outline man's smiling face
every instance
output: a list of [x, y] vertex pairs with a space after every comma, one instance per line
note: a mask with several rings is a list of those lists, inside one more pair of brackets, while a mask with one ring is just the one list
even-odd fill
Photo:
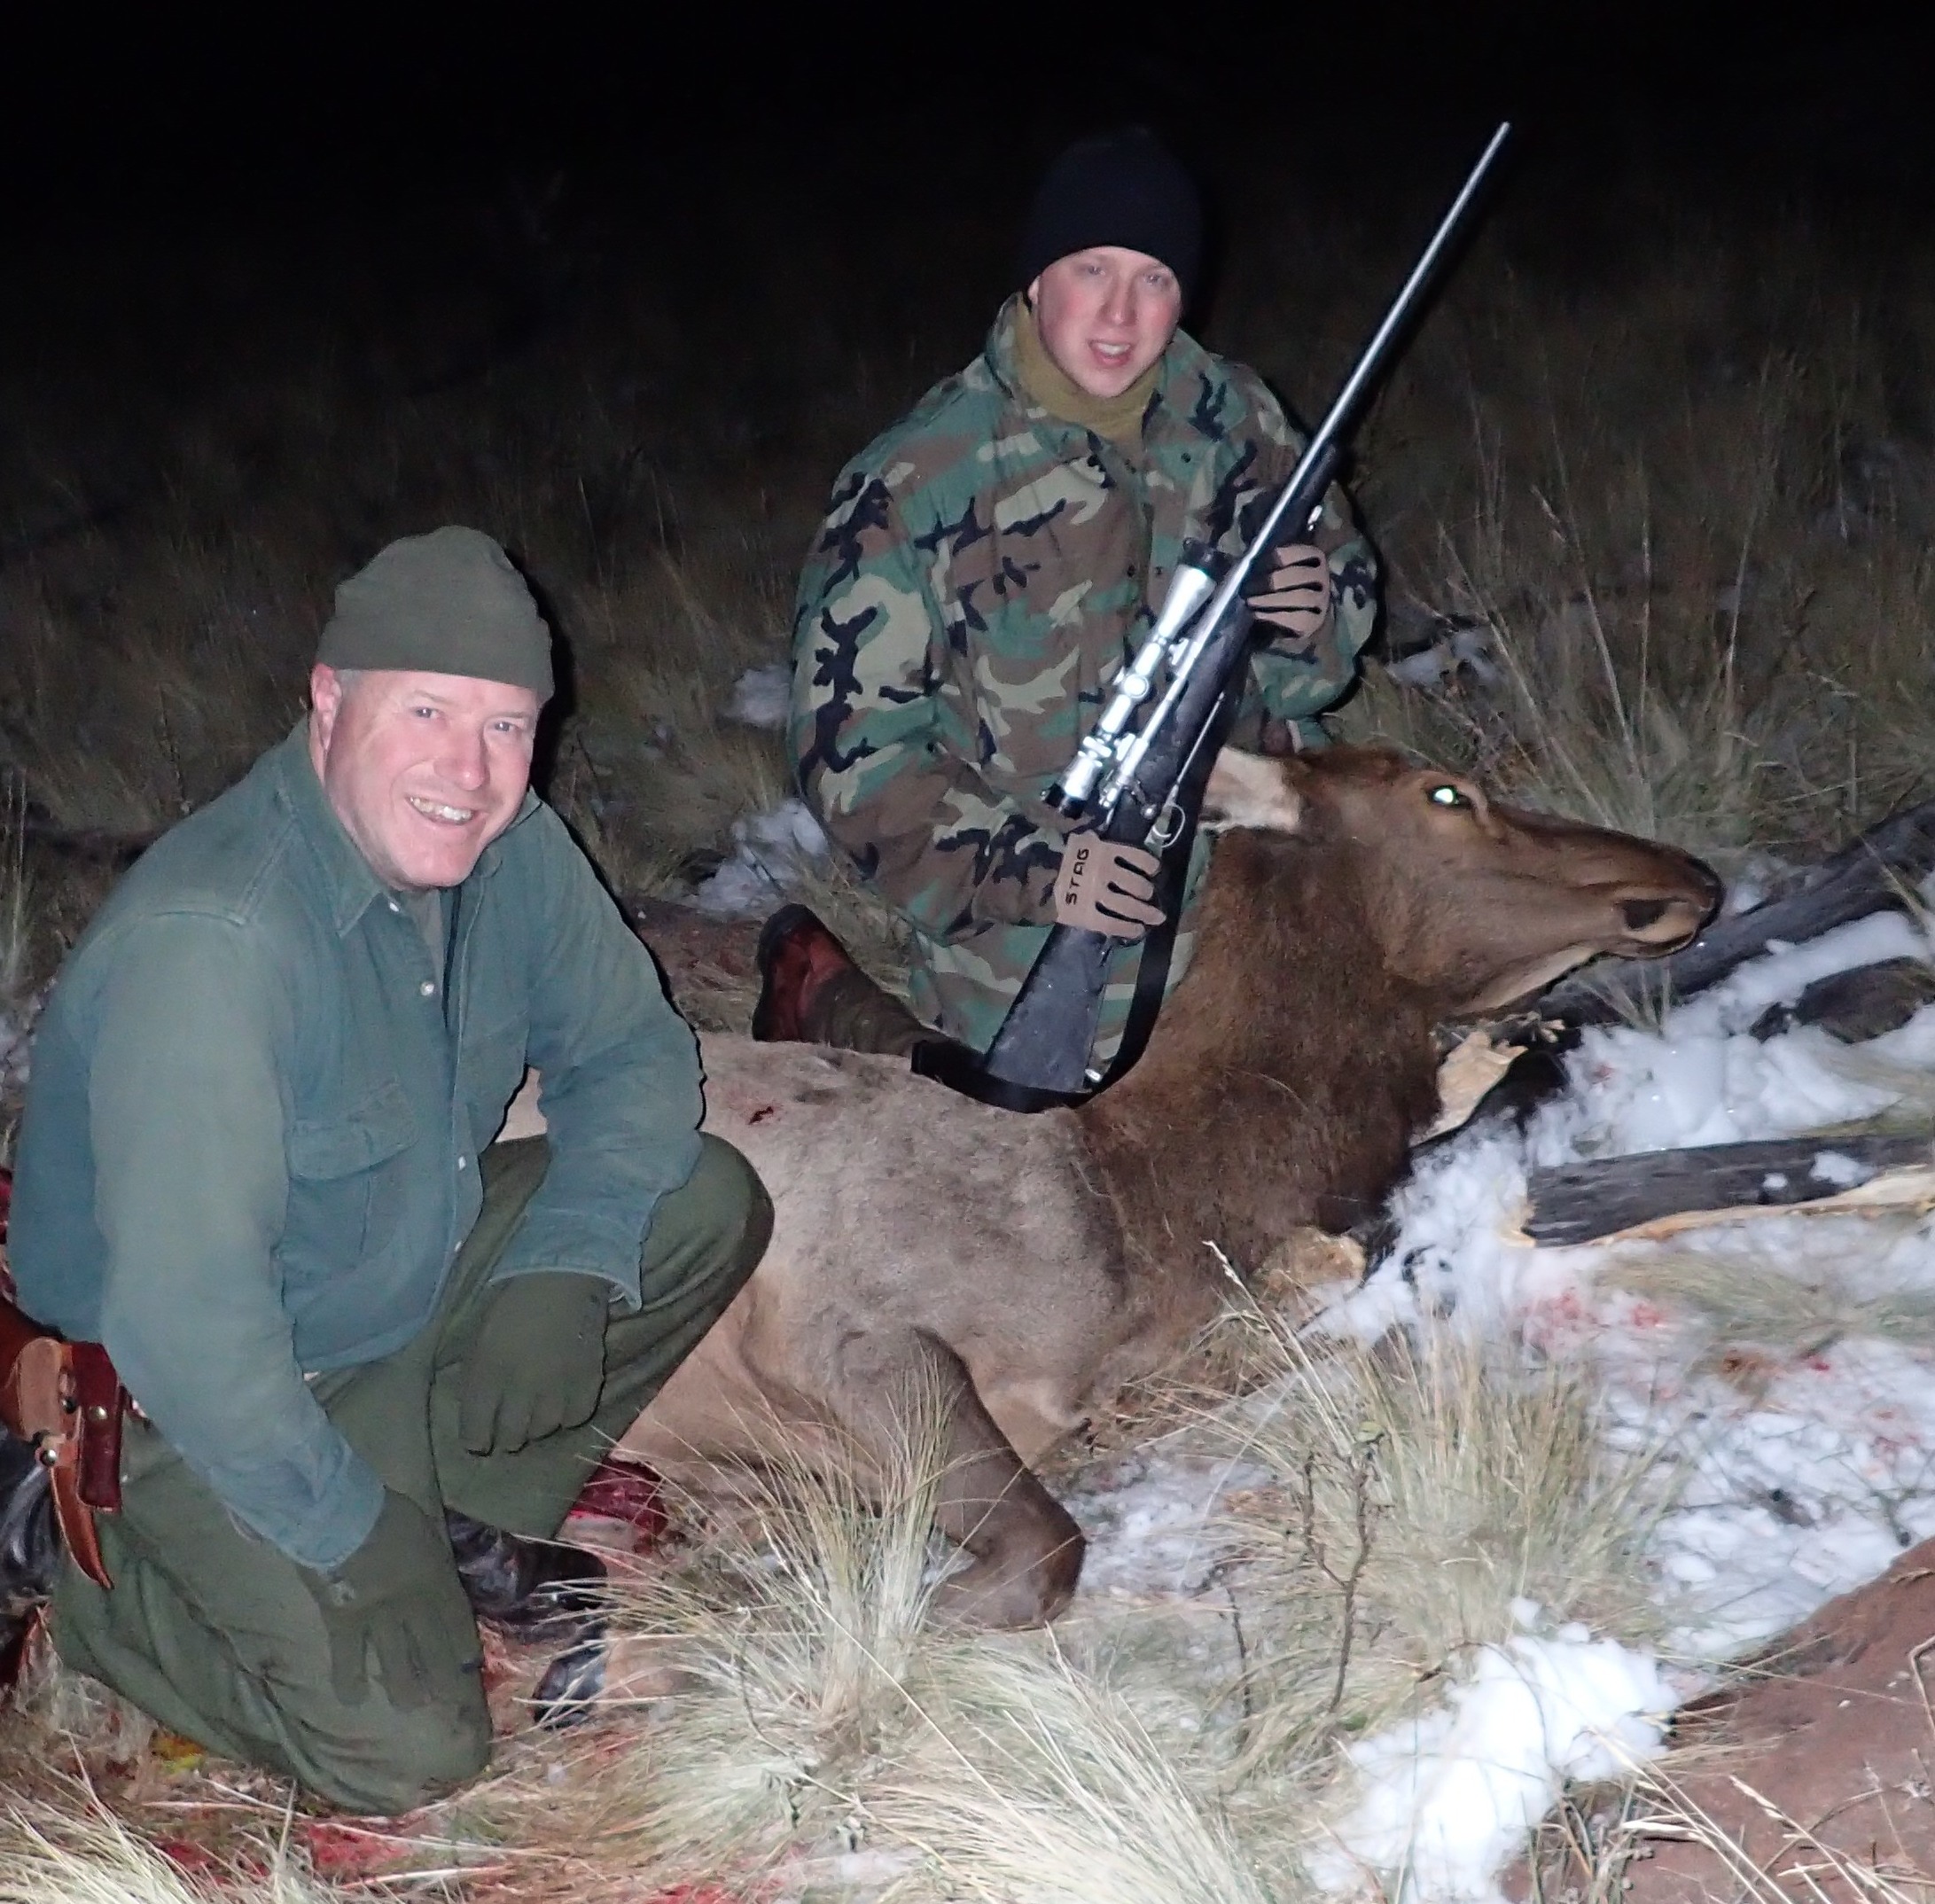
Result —
[[1174, 272], [1153, 256], [1119, 246], [1103, 246], [1067, 254], [1046, 268], [1027, 289], [1044, 347], [1056, 364], [1083, 391], [1104, 401], [1122, 394], [1165, 351], [1179, 324], [1183, 297]]
[[470, 874], [485, 847], [511, 824], [527, 789], [540, 700], [533, 690], [460, 675], [394, 670], [342, 671], [318, 663], [311, 675], [310, 755], [331, 806], [378, 878], [397, 890], [425, 890], [457, 886]]

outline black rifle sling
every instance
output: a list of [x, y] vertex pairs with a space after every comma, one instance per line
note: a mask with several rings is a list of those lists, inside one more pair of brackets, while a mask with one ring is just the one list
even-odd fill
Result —
[[1224, 694], [1175, 797], [1183, 816], [1180, 831], [1162, 855], [1153, 898], [1164, 914], [1163, 922], [1143, 937], [1136, 980], [1120, 1041], [1103, 1078], [1089, 1090], [1065, 1093], [1005, 1081], [983, 1071], [981, 1055], [954, 1040], [925, 1040], [915, 1046], [909, 1061], [912, 1071], [994, 1108], [1025, 1113], [1081, 1105], [1121, 1081], [1142, 1057], [1165, 1000], [1204, 792], [1237, 698]]

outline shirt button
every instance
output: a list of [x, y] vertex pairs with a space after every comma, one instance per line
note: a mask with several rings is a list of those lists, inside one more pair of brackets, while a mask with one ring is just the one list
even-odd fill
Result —
[[421, 995], [426, 997], [433, 995], [435, 990], [434, 981], [424, 981], [420, 986], [419, 989]]
[[399, 913], [402, 909], [398, 901], [394, 899], [387, 901], [388, 909], [394, 913]]
[[468, 1160], [467, 1156], [460, 1155], [456, 1160], [456, 1167], [460, 1172], [467, 1167]]

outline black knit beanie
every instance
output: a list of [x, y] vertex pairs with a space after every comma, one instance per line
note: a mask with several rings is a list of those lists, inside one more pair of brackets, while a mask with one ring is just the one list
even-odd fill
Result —
[[1026, 220], [1017, 257], [1017, 282], [1025, 288], [1050, 263], [1073, 253], [1100, 246], [1121, 246], [1157, 258], [1175, 273], [1186, 301], [1196, 287], [1203, 246], [1203, 217], [1196, 186], [1179, 163], [1147, 129], [1137, 126], [1077, 143], [1051, 163], [1038, 187]]
[[553, 691], [550, 633], [526, 582], [497, 542], [476, 529], [452, 526], [393, 542], [336, 590], [334, 614], [323, 631], [316, 659], [336, 668], [395, 669], [464, 675], [529, 688], [545, 701]]

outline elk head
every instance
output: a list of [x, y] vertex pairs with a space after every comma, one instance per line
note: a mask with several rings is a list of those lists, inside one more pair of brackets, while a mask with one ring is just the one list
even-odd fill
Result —
[[1655, 958], [1688, 944], [1719, 905], [1722, 886], [1700, 861], [1669, 846], [1497, 804], [1471, 778], [1437, 768], [1415, 766], [1391, 750], [1340, 746], [1307, 758], [1268, 759], [1226, 749], [1214, 766], [1204, 803], [1204, 827], [1276, 834], [1343, 862], [1316, 890], [1351, 895], [1370, 941], [1364, 948], [1394, 975], [1432, 995], [1446, 1018], [1496, 1011], [1534, 994], [1569, 970], [1600, 954]]

